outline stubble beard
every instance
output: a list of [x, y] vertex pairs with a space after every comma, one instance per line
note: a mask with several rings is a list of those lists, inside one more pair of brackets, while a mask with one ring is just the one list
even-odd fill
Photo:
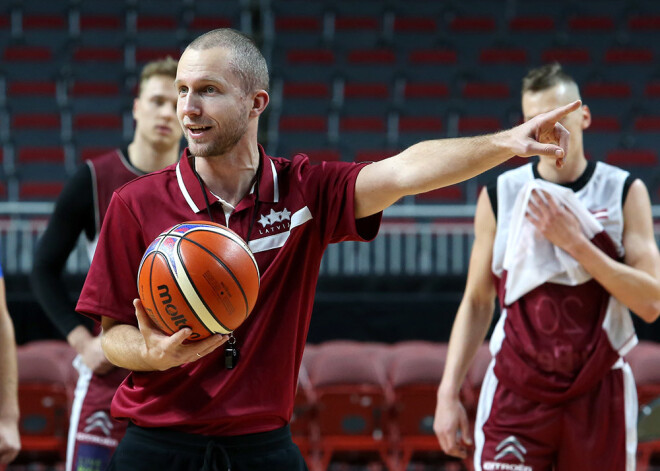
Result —
[[199, 157], [209, 157], [223, 155], [232, 150], [243, 137], [247, 131], [247, 117], [243, 118], [242, 115], [236, 122], [235, 120], [232, 126], [224, 128], [223, 132], [210, 142], [199, 144], [187, 137], [188, 145], [192, 154]]

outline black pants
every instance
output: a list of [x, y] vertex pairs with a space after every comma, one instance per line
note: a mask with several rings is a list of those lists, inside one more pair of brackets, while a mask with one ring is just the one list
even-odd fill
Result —
[[288, 426], [269, 432], [227, 437], [210, 437], [201, 435], [184, 433], [172, 430], [143, 428], [131, 424], [116, 450], [106, 471], [300, 471], [309, 471], [298, 448], [292, 441], [290, 431]]

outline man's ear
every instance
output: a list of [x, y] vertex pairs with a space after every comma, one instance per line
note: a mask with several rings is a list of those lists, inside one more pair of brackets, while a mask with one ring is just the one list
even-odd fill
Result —
[[262, 114], [266, 108], [269, 102], [269, 94], [264, 90], [260, 90], [256, 92], [253, 98], [253, 102], [250, 114], [251, 117], [256, 117]]
[[592, 120], [591, 113], [589, 108], [587, 105], [583, 105], [580, 110], [582, 114], [582, 125], [581, 125], [583, 130], [587, 129], [591, 124]]

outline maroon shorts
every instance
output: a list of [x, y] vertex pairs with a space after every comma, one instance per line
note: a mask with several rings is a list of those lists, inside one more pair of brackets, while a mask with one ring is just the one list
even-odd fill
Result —
[[102, 376], [94, 374], [82, 362], [79, 356], [74, 361], [74, 366], [79, 370], [79, 375], [71, 414], [67, 450], [66, 471], [97, 470], [105, 470], [119, 442], [126, 432], [127, 421], [119, 421], [110, 417], [110, 405], [115, 392], [128, 373], [127, 370], [116, 368], [107, 374]]
[[562, 404], [550, 405], [529, 400], [516, 394], [499, 383], [492, 370], [492, 364], [487, 374], [482, 387], [475, 427], [475, 470], [492, 471], [549, 471], [556, 469], [563, 471], [619, 471], [634, 470], [636, 445], [637, 398], [632, 374], [628, 365], [624, 363], [621, 367], [614, 369], [591, 391]]

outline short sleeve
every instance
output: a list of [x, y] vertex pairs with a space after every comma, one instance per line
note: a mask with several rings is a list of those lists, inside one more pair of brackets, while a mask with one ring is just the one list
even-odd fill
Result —
[[118, 194], [114, 193], [112, 197], [101, 231], [95, 253], [76, 307], [77, 311], [99, 321], [103, 315], [123, 323], [137, 325], [132, 300], [138, 297], [137, 282], [137, 271], [146, 246], [143, 239], [139, 222]]
[[359, 164], [343, 162], [324, 162], [318, 165], [311, 165], [305, 163], [301, 166], [300, 175], [306, 203], [319, 227], [325, 243], [334, 243], [347, 240], [362, 241], [372, 240], [377, 235], [382, 217], [382, 213], [378, 213], [368, 217], [356, 220], [354, 208], [355, 185], [358, 174], [368, 164], [364, 163]]

